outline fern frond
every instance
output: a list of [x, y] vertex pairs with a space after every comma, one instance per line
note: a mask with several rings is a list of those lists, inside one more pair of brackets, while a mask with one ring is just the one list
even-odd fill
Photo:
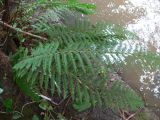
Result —
[[[80, 41], [87, 42], [85, 41], [93, 42], [98, 47], [104, 46], [115, 45], [119, 40], [123, 40], [136, 38], [136, 36], [123, 28], [117, 25], [105, 23], [98, 23], [95, 25], [91, 24], [88, 20], [73, 18], [74, 14], [68, 14], [70, 15], [65, 15], [62, 17], [60, 18], [64, 19], [63, 24], [58, 24], [60, 25], [54, 24], [50, 24], [48, 23], [50, 16], [48, 19], [48, 16], [46, 17], [43, 16], [43, 19], [40, 18], [38, 22], [33, 26], [35, 29], [37, 31], [45, 33], [49, 38], [52, 41], [59, 41], [61, 45], [62, 44], [68, 44], [71, 42], [82, 42]], [[71, 19], [72, 17], [72, 21]]]
[[[13, 67], [17, 74], [17, 77], [21, 79], [25, 78], [31, 86], [36, 85], [40, 88], [46, 91], [50, 91], [53, 96], [57, 93], [65, 98], [69, 95], [71, 95], [73, 103], [73, 107], [78, 110], [82, 111], [98, 104], [100, 107], [104, 106], [109, 107], [113, 109], [135, 109], [143, 106], [143, 103], [139, 96], [127, 86], [121, 82], [116, 82], [108, 84], [108, 78], [103, 74], [107, 74], [107, 70], [106, 64], [121, 62], [124, 62], [125, 57], [131, 56], [134, 52], [143, 51], [136, 46], [134, 49], [126, 47], [128, 46], [120, 43], [124, 40], [136, 38], [136, 36], [123, 28], [119, 26], [113, 24], [103, 23], [92, 24], [88, 21], [83, 19], [79, 19], [75, 18], [71, 24], [69, 21], [69, 16], [67, 16], [61, 11], [59, 12], [55, 10], [52, 16], [52, 12], [48, 14], [43, 17], [41, 17], [33, 27], [38, 33], [42, 33], [46, 35], [49, 39], [45, 44], [40, 43], [39, 45], [32, 49], [31, 54], [26, 51], [25, 55], [18, 59], [18, 63]], [[51, 17], [57, 16], [57, 20], [63, 19], [57, 25], [55, 22], [56, 20]], [[70, 5], [73, 5], [73, 2], [78, 2], [75, 0], [70, 0]], [[55, 5], [60, 6], [62, 1], [58, 1]], [[53, 22], [48, 22], [49, 20]], [[68, 19], [64, 18], [68, 17]]]
[[32, 7], [36, 8], [39, 7], [50, 9], [58, 8], [65, 9], [67, 8], [81, 13], [86, 14], [90, 14], [94, 13], [94, 12], [96, 8], [97, 7], [93, 4], [81, 3], [77, 0], [73, 1], [74, 0], [65, 0], [67, 1], [57, 0], [52, 1], [46, 0], [40, 0], [42, 1], [37, 1], [32, 3]]
[[[90, 107], [91, 106], [95, 106], [95, 104], [98, 104], [99, 107], [110, 108], [114, 110], [124, 109], [127, 110], [133, 110], [133, 111], [137, 109], [138, 108], [143, 107], [143, 100], [130, 88], [123, 83], [124, 82], [119, 81], [115, 81], [111, 87], [108, 87], [104, 85], [102, 86], [106, 88], [104, 89], [106, 90], [100, 91], [100, 89], [94, 88], [95, 89], [90, 89], [90, 87], [86, 87], [84, 88], [81, 84], [81, 88], [79, 84], [77, 84], [77, 91], [76, 89], [77, 99], [75, 100], [74, 107], [74, 108], [80, 110], [78, 111], [82, 111], [85, 110], [87, 106]], [[100, 87], [102, 87], [101, 85]], [[87, 100], [86, 98], [87, 96]], [[84, 106], [85, 104], [86, 106]]]
[[[91, 52], [91, 50], [90, 50], [83, 45], [71, 45], [62, 50], [59, 50], [59, 44], [57, 43], [52, 42], [44, 45], [41, 44], [36, 48], [32, 50], [32, 54], [23, 58], [19, 63], [14, 66], [15, 71], [19, 71], [18, 76], [18, 77], [22, 78], [20, 77], [26, 76], [28, 81], [34, 84], [36, 78], [42, 78], [40, 83], [41, 87], [44, 82], [46, 90], [48, 88], [49, 80], [52, 76], [54, 72], [59, 79], [60, 81], [61, 77], [59, 77], [63, 74], [68, 74], [69, 72], [68, 70], [74, 69], [74, 73], [75, 72], [83, 70], [84, 72], [86, 71], [86, 67], [88, 66], [92, 67], [91, 62], [92, 58], [90, 54]], [[65, 68], [65, 71], [62, 71], [63, 68]], [[60, 82], [56, 82], [60, 84], [62, 83]], [[48, 78], [45, 77], [49, 76], [48, 77]], [[56, 70], [56, 74], [55, 72]]]
[[65, 2], [56, 1], [47, 3], [48, 2], [44, 3], [48, 6], [53, 7], [51, 8], [55, 7], [62, 8], [60, 7], [64, 8], [68, 8], [72, 10], [75, 10], [84, 14], [90, 14], [94, 13], [94, 11], [96, 7], [94, 4], [79, 3], [78, 0], [73, 0], [75, 1], [71, 0], [68, 0]]
[[33, 100], [38, 101], [40, 100], [40, 97], [38, 95], [38, 90], [34, 89], [33, 86], [29, 85], [25, 80], [20, 79], [16, 79], [16, 83], [20, 89], [23, 93], [24, 94], [28, 97], [29, 97]]
[[117, 108], [119, 109], [120, 108], [130, 110], [128, 109], [132, 109], [133, 111], [140, 107], [143, 107], [143, 100], [136, 94], [138, 93], [136, 93], [127, 86], [120, 81], [117, 81], [113, 83], [112, 87], [108, 89], [107, 93], [110, 93], [110, 98], [109, 98], [112, 103], [113, 104], [109, 104], [109, 107], [117, 109]]

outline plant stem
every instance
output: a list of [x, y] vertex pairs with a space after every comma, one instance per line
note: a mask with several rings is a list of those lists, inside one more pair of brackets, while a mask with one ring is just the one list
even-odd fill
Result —
[[0, 21], [0, 25], [4, 26], [19, 33], [23, 33], [22, 34], [30, 36], [36, 38], [40, 39], [44, 41], [47, 41], [47, 38], [36, 35], [25, 31], [20, 30], [22, 29], [12, 27], [12, 26], [6, 23], [1, 20]]

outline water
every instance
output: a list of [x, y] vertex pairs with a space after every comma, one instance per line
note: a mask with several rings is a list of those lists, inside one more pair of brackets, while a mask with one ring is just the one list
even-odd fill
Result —
[[[150, 50], [155, 52], [160, 53], [160, 1], [158, 0], [80, 0], [83, 2], [95, 3], [97, 6], [96, 14], [90, 16], [91, 21], [95, 23], [97, 21], [104, 20], [124, 26], [129, 30], [135, 32], [139, 37], [139, 41], [141, 41], [146, 44], [149, 48]], [[128, 65], [124, 67], [123, 72], [123, 79], [128, 83], [136, 90], [140, 92], [148, 107], [160, 116], [160, 73], [158, 70], [154, 69], [141, 69], [140, 70], [138, 66], [132, 66]]]

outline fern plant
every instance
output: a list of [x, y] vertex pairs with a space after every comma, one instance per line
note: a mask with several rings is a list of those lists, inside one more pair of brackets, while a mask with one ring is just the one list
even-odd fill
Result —
[[[125, 51], [124, 48], [118, 49], [113, 49], [116, 45], [121, 43], [123, 40], [136, 38], [136, 36], [118, 25], [106, 23], [101, 23], [93, 24], [84, 18], [80, 18], [71, 12], [71, 14], [67, 13], [62, 9], [56, 9], [51, 10], [53, 11], [48, 14], [44, 15], [38, 19], [36, 24], [32, 25], [37, 34], [44, 34], [48, 37], [48, 41], [44, 43], [39, 42], [37, 46], [31, 50], [31, 52], [26, 49], [22, 50], [13, 56], [15, 60], [13, 68], [15, 72], [17, 81], [21, 87], [23, 85], [22, 81], [19, 82], [18, 80], [22, 80], [29, 85], [31, 89], [35, 86], [42, 90], [47, 92], [50, 91], [53, 97], [57, 92], [60, 97], [65, 98], [70, 95], [71, 95], [74, 108], [80, 111], [96, 106], [97, 104], [101, 107], [117, 109], [128, 109], [135, 110], [138, 108], [143, 106], [143, 102], [139, 96], [125, 84], [119, 80], [115, 81], [111, 83], [107, 75], [109, 70], [108, 68], [108, 64], [112, 64], [113, 60], [117, 63], [118, 62], [122, 62], [124, 57], [132, 54], [132, 51]], [[77, 0], [70, 0], [69, 3], [73, 8], [76, 5], [76, 8], [79, 8], [78, 4], [71, 5]], [[52, 15], [56, 16], [60, 20], [58, 25]], [[59, 7], [60, 4], [54, 1], [53, 3]], [[67, 2], [62, 6], [66, 6]], [[53, 22], [47, 22], [51, 20]], [[86, 8], [88, 8], [86, 4]]]
[[66, 0], [68, 1], [60, 0], [56, 0], [52, 1], [48, 0], [40, 0], [42, 1], [38, 1], [38, 5], [39, 4], [44, 7], [47, 8], [68, 8], [72, 10], [74, 10], [80, 12], [84, 14], [92, 14], [94, 11], [96, 7], [94, 4], [91, 4], [81, 3], [77, 0]]
[[[40, 11], [48, 9], [53, 9], [57, 8], [64, 9], [69, 9], [85, 14], [90, 14], [94, 13], [94, 12], [96, 8], [97, 7], [93, 4], [80, 3], [78, 0], [46, 0], [30, 1], [22, 0], [21, 3], [22, 8], [23, 6], [22, 10], [25, 10], [23, 11], [25, 16], [23, 17], [28, 17], [33, 15], [36, 9], [42, 8], [40, 10]], [[29, 3], [31, 4], [28, 4]]]

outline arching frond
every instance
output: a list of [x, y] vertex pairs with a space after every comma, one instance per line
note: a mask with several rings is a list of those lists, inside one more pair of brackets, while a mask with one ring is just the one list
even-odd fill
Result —
[[[25, 78], [25, 82], [30, 84], [31, 86], [36, 85], [41, 89], [46, 91], [50, 91], [53, 96], [57, 92], [59, 96], [63, 96], [65, 98], [69, 95], [71, 95], [73, 103], [73, 107], [78, 110], [81, 111], [96, 105], [110, 107], [114, 109], [121, 108], [134, 110], [139, 107], [143, 106], [142, 101], [138, 95], [127, 86], [121, 82], [116, 82], [108, 84], [107, 77], [105, 76], [100, 77], [102, 72], [105, 73], [106, 68], [107, 70], [106, 64], [110, 64], [119, 61], [123, 62], [126, 56], [133, 54], [133, 51], [142, 51], [137, 47], [132, 49], [122, 45], [121, 42], [127, 39], [131, 39], [136, 38], [136, 36], [123, 28], [117, 25], [105, 23], [92, 24], [87, 20], [81, 18], [79, 19], [75, 18], [70, 22], [69, 16], [66, 20], [66, 17], [61, 10], [60, 12], [55, 10], [48, 14], [41, 17], [33, 27], [38, 33], [42, 33], [48, 37], [48, 41], [45, 43], [39, 43], [39, 45], [32, 49], [30, 54], [25, 51], [25, 54], [21, 57], [17, 54], [18, 63], [14, 65], [14, 69], [17, 73], [17, 77], [21, 79]], [[56, 15], [58, 20], [63, 19], [58, 24], [52, 17]], [[71, 0], [69, 4], [74, 4], [71, 2], [77, 2]], [[56, 4], [60, 5], [58, 1]], [[23, 51], [19, 53], [23, 53]]]
[[92, 106], [95, 106], [95, 104], [98, 104], [99, 107], [110, 108], [114, 110], [124, 109], [127, 110], [131, 110], [129, 109], [135, 110], [138, 108], [143, 106], [143, 102], [141, 98], [132, 90], [127, 86], [120, 81], [115, 81], [112, 86], [109, 87], [105, 86], [102, 87], [106, 87], [105, 92], [101, 91], [100, 90], [100, 89], [89, 90], [88, 88], [84, 87], [79, 88], [78, 84], [77, 86], [78, 86], [76, 93], [77, 91], [77, 100], [75, 100], [74, 107], [80, 111], [82, 111]]

